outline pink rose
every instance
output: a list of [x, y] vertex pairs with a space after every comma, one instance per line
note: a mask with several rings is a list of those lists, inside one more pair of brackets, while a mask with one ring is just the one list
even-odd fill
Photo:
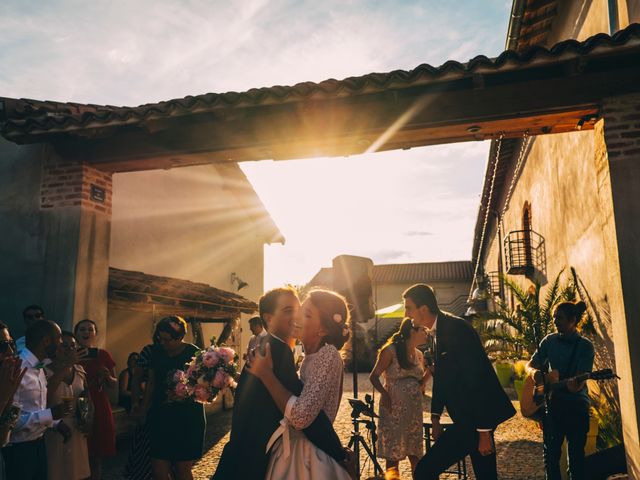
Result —
[[215, 366], [218, 362], [220, 357], [219, 356], [218, 352], [212, 351], [211, 350], [206, 352], [203, 356], [203, 363], [206, 367], [211, 368]]
[[227, 384], [229, 376], [223, 371], [222, 370], [218, 370], [213, 380], [212, 385], [216, 388], [221, 389], [228, 385]]
[[173, 379], [176, 382], [182, 382], [186, 379], [185, 372], [181, 370], [176, 370], [174, 374]]
[[175, 393], [177, 397], [182, 399], [186, 398], [189, 394], [188, 390], [186, 385], [182, 383], [178, 383], [175, 388]]
[[197, 401], [202, 402], [208, 402], [209, 398], [209, 391], [205, 386], [201, 385], [197, 385], [194, 389], [194, 395]]
[[235, 357], [235, 352], [233, 349], [226, 347], [220, 347], [218, 350], [218, 355], [223, 358], [223, 360], [227, 363], [233, 362], [233, 361]]
[[192, 377], [196, 371], [196, 368], [193, 364], [189, 366], [186, 372], [186, 376], [188, 377]]

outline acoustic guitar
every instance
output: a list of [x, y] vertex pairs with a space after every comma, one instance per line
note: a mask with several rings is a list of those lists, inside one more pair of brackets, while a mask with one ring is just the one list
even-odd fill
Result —
[[580, 383], [589, 379], [600, 381], [620, 378], [610, 369], [604, 369], [589, 373], [586, 373], [554, 383], [536, 383], [532, 376], [527, 376], [525, 380], [520, 401], [521, 413], [525, 418], [533, 418], [537, 415], [554, 392], [561, 389], [566, 388], [567, 383], [571, 380], [575, 380]]

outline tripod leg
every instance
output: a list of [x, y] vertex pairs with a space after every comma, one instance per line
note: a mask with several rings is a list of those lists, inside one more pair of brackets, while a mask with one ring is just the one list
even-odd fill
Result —
[[384, 472], [380, 465], [379, 464], [375, 455], [372, 451], [368, 444], [366, 442], [364, 438], [360, 437], [359, 436], [357, 441], [362, 442], [362, 446], [367, 453], [369, 457], [372, 461], [374, 468], [376, 474], [383, 474]]

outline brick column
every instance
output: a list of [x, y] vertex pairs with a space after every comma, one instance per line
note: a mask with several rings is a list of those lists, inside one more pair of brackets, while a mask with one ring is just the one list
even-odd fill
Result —
[[101, 171], [84, 164], [54, 165], [44, 167], [41, 189], [41, 206], [42, 210], [70, 207], [77, 207], [111, 215], [112, 193], [112, 184], [111, 173]]
[[55, 320], [66, 328], [71, 328], [79, 319], [90, 318], [98, 324], [100, 344], [106, 343], [106, 321], [112, 191], [111, 173], [101, 171], [84, 164], [66, 164], [57, 162], [43, 166], [40, 194], [40, 208], [47, 226], [47, 267], [45, 271], [45, 297]]
[[619, 273], [615, 271], [615, 283], [620, 285], [621, 297], [610, 298], [617, 373], [621, 377], [619, 388], [624, 436], [630, 478], [640, 480], [640, 219], [640, 93], [604, 99], [602, 106], [604, 120], [604, 138], [606, 146], [613, 204], [613, 219], [615, 227], [607, 256], [616, 257]]

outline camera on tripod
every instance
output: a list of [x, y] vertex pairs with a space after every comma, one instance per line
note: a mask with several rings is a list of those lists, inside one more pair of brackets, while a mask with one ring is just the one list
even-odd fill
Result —
[[356, 419], [360, 417], [360, 415], [366, 416], [372, 418], [378, 418], [378, 416], [374, 410], [374, 404], [372, 396], [366, 393], [364, 402], [358, 399], [348, 399], [349, 403], [353, 409], [351, 414], [352, 418]]
[[[359, 449], [362, 447], [372, 463], [376, 474], [383, 474], [383, 471], [377, 460], [376, 449], [377, 436], [374, 418], [378, 417], [374, 410], [374, 400], [370, 394], [366, 394], [364, 402], [356, 398], [348, 399], [352, 409], [351, 415], [353, 427], [351, 438], [349, 444], [349, 448], [353, 448], [356, 460], [357, 479], [361, 477]], [[359, 427], [360, 423], [368, 430], [369, 434], [370, 445], [360, 432]], [[364, 416], [361, 420], [360, 416]]]

